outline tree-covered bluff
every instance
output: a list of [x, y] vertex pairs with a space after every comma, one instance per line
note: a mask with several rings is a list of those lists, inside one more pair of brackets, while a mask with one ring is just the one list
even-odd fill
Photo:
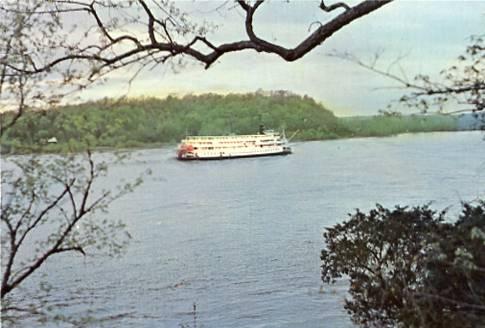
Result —
[[[265, 94], [259, 93], [218, 95], [214, 94], [190, 95], [179, 98], [169, 96], [165, 99], [153, 98], [143, 98], [116, 100], [108, 99], [74, 105], [70, 105], [51, 110], [26, 112], [12, 128], [8, 130], [2, 138], [2, 153], [20, 153], [40, 151], [77, 151], [88, 147], [93, 148], [113, 147], [118, 148], [148, 146], [176, 142], [186, 135], [206, 135], [247, 134], [256, 133], [260, 124], [264, 124], [267, 128], [284, 129], [288, 137], [296, 133], [295, 140], [318, 140], [364, 136], [381, 136], [407, 132], [438, 131], [456, 130], [456, 119], [452, 117], [438, 116], [397, 116], [381, 115], [373, 117], [338, 118], [329, 110], [308, 96], [301, 96], [282, 91], [277, 91]], [[3, 113], [1, 121], [9, 121], [8, 113]], [[48, 139], [56, 137], [57, 143], [48, 143]]]

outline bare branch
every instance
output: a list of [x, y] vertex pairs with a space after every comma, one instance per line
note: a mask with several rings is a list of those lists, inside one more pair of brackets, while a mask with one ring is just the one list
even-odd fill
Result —
[[[103, 67], [109, 67], [133, 56], [156, 49], [161, 52], [167, 52], [169, 56], [187, 55], [198, 61], [203, 62], [208, 69], [220, 56], [228, 53], [250, 49], [260, 52], [274, 53], [286, 61], [295, 61], [302, 57], [322, 43], [340, 29], [354, 21], [380, 8], [393, 0], [384, 0], [380, 1], [368, 0], [362, 2], [354, 7], [350, 8], [327, 23], [321, 26], [294, 48], [286, 48], [257, 37], [253, 28], [253, 19], [255, 13], [265, 0], [258, 0], [252, 7], [245, 1], [241, 0], [237, 2], [246, 13], [245, 26], [249, 40], [244, 40], [226, 43], [217, 46], [202, 36], [195, 36], [193, 40], [185, 45], [175, 42], [169, 32], [166, 23], [157, 19], [144, 0], [138, 0], [148, 17], [148, 32], [150, 43], [144, 44], [136, 38], [126, 35], [116, 38], [111, 35], [105, 27], [92, 2], [87, 10], [94, 18], [103, 35], [111, 42], [102, 49], [107, 49], [124, 40], [129, 40], [136, 44], [136, 47], [125, 51], [112, 57], [104, 56], [97, 54], [89, 54], [82, 52], [71, 54], [58, 58], [43, 66], [35, 69], [24, 70], [11, 65], [10, 69], [22, 73], [32, 74], [45, 71], [65, 61], [78, 60], [101, 62]], [[155, 22], [162, 26], [169, 42], [157, 42], [155, 35]], [[208, 54], [192, 48], [196, 41], [202, 41], [212, 50]]]
[[87, 152], [89, 167], [89, 174], [87, 183], [85, 189], [84, 188], [81, 204], [78, 215], [81, 216], [85, 214], [86, 212], [86, 206], [87, 202], [91, 189], [91, 187], [95, 177], [94, 172], [94, 164], [90, 150], [87, 151]]
[[84, 256], [86, 256], [86, 254], [82, 247], [78, 246], [74, 246], [70, 247], [60, 247], [56, 249], [53, 253], [60, 253], [74, 251], [81, 253]]
[[22, 219], [19, 219], [15, 227], [11, 230], [9, 238], [11, 245], [9, 251], [8, 258], [4, 273], [2, 278], [1, 295], [2, 298], [25, 279], [31, 273], [43, 263], [42, 260], [37, 267], [33, 267], [30, 272], [28, 269], [24, 276], [9, 282], [10, 280], [15, 258], [19, 249], [27, 236], [41, 221], [47, 213], [58, 205], [58, 204], [64, 197], [67, 194], [71, 184], [64, 189], [48, 206], [41, 211], [34, 221], [34, 222], [27, 226], [27, 227], [20, 236], [19, 240], [16, 242], [16, 235], [21, 225], [24, 223]]
[[145, 11], [148, 17], [148, 33], [152, 44], [156, 44], [157, 42], [155, 35], [154, 29], [154, 25], [155, 19], [152, 13], [146, 4], [143, 0], [138, 0], [138, 1], [141, 5]]
[[380, 55], [376, 54], [372, 63], [367, 63], [351, 54], [346, 52], [342, 53], [332, 53], [328, 54], [328, 56], [337, 58], [352, 62], [356, 64], [361, 67], [378, 74], [384, 76], [401, 84], [407, 87], [411, 87], [425, 91], [426, 89], [422, 86], [411, 84], [407, 81], [407, 78], [396, 75], [390, 73], [389, 69], [385, 70], [380, 69], [376, 67], [376, 64], [379, 56]]
[[320, 8], [324, 11], [326, 12], [330, 12], [338, 8], [343, 8], [347, 11], [351, 9], [350, 8], [347, 4], [343, 2], [339, 2], [328, 6], [324, 4], [324, 0], [322, 0], [320, 4]]

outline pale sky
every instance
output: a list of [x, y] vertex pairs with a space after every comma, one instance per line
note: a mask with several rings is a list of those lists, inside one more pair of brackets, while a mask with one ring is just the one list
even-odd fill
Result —
[[[410, 77], [418, 73], [433, 75], [452, 63], [465, 49], [469, 35], [485, 34], [485, 1], [419, 1], [397, 0], [343, 28], [322, 45], [297, 62], [287, 63], [275, 55], [259, 54], [253, 51], [246, 51], [222, 56], [212, 67], [206, 70], [200, 64], [192, 64], [175, 73], [167, 67], [161, 66], [140, 75], [131, 85], [127, 96], [151, 96], [164, 97], [170, 94], [181, 95], [192, 93], [238, 93], [253, 92], [259, 89], [268, 90], [288, 90], [298, 94], [311, 96], [339, 115], [362, 115], [375, 114], [392, 100], [398, 98], [403, 92], [383, 88], [394, 84], [353, 64], [326, 55], [333, 51], [348, 51], [361, 58], [371, 58], [375, 52], [382, 52], [382, 64], [384, 68], [398, 57], [405, 55], [400, 64]], [[294, 46], [308, 34], [308, 28], [313, 21], [325, 21], [325, 13], [318, 9], [319, 1], [272, 1], [262, 5], [255, 16], [254, 25], [256, 33], [260, 36], [287, 46]], [[177, 1], [193, 19], [214, 21], [219, 27], [209, 38], [216, 42], [233, 41], [244, 38], [244, 19], [239, 9], [213, 11], [223, 2], [217, 1]], [[118, 71], [106, 85], [94, 88], [84, 93], [83, 99], [125, 95], [128, 89], [126, 74]], [[352, 4], [358, 1], [347, 1]]]

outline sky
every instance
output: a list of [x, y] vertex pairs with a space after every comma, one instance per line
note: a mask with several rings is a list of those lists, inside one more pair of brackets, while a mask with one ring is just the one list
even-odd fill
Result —
[[[111, 97], [125, 95], [134, 97], [143, 96], [165, 97], [169, 95], [178, 95], [208, 93], [244, 93], [259, 90], [285, 90], [312, 97], [339, 116], [374, 114], [401, 95], [403, 90], [390, 89], [392, 82], [346, 61], [328, 55], [333, 52], [348, 52], [365, 60], [370, 60], [376, 53], [380, 53], [379, 67], [386, 68], [400, 56], [400, 65], [407, 76], [424, 73], [433, 76], [442, 69], [452, 64], [464, 50], [470, 36], [485, 33], [485, 0], [467, 1], [445, 1], [435, 0], [421, 1], [397, 0], [343, 28], [324, 43], [298, 61], [290, 63], [284, 61], [275, 55], [246, 51], [224, 55], [208, 70], [198, 63], [189, 63], [186, 67], [175, 72], [165, 64], [139, 75], [130, 86], [127, 82], [126, 71], [115, 72], [106, 84], [90, 89], [82, 95], [82, 99], [94, 99], [107, 96]], [[309, 26], [316, 21], [324, 22], [329, 15], [318, 9], [319, 1], [273, 1], [261, 5], [254, 19], [254, 29], [258, 36], [290, 47], [296, 45], [309, 34]], [[230, 10], [226, 7], [216, 10], [223, 2], [219, 1], [175, 1], [195, 21], [207, 20], [215, 23], [218, 27], [208, 38], [216, 43], [245, 39], [244, 28], [244, 17], [239, 9]], [[351, 0], [349, 5], [359, 2]]]

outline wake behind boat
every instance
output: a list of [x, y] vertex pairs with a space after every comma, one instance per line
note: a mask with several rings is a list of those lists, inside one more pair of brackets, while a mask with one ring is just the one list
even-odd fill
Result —
[[291, 153], [291, 149], [284, 134], [270, 130], [261, 130], [259, 134], [249, 135], [206, 136], [188, 136], [182, 140], [177, 149], [177, 158], [180, 160], [205, 160], [249, 157], [279, 155], [286, 155]]

